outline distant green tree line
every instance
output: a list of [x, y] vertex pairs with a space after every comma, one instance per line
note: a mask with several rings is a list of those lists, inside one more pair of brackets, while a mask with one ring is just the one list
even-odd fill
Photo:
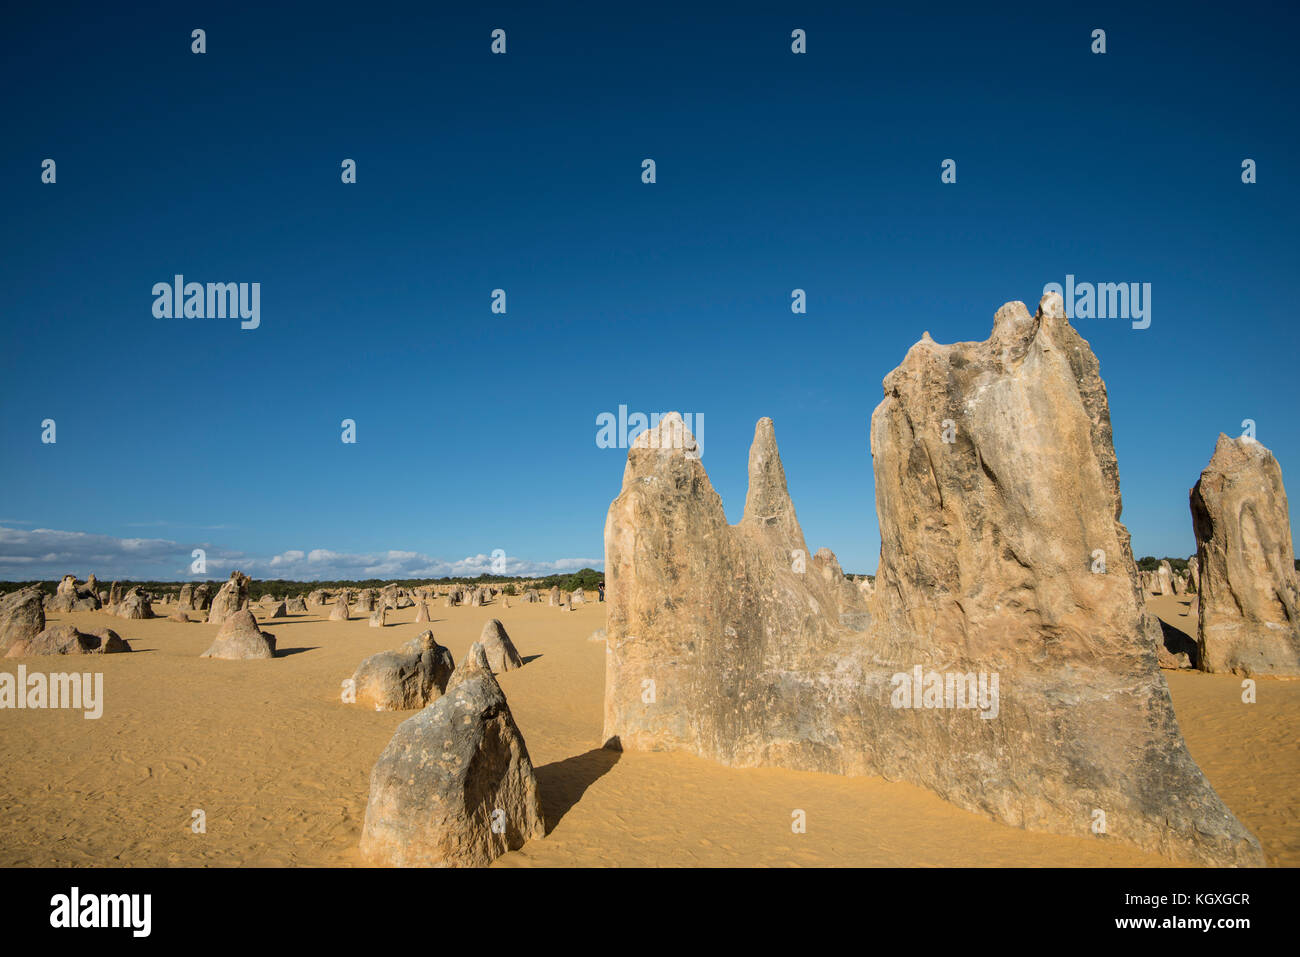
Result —
[[[536, 582], [538, 590], [547, 590], [553, 586], [569, 591], [584, 589], [594, 590], [604, 578], [603, 573], [589, 568], [585, 568], [577, 572], [552, 575], [541, 578], [534, 576], [510, 576], [483, 574], [476, 576], [447, 576], [435, 579], [388, 579], [300, 581], [279, 579], [253, 579], [249, 586], [250, 600], [259, 600], [268, 595], [277, 598], [305, 595], [314, 590], [338, 591], [346, 588], [355, 590], [393, 585], [408, 589], [433, 585], [501, 585], [508, 594], [520, 594], [524, 582]], [[193, 579], [171, 581], [116, 579], [122, 591], [138, 586], [148, 593], [176, 593], [184, 583], [196, 586], [206, 581], [213, 595], [227, 581], [229, 577], [216, 579]], [[48, 580], [0, 581], [0, 593], [6, 593], [37, 584], [50, 594], [56, 592], [59, 579]], [[107, 580], [97, 580], [97, 588], [108, 590], [113, 582]]]

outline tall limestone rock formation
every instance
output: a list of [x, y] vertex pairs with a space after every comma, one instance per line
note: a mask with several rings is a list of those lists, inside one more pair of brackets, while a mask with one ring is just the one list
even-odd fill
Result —
[[1258, 844], [1223, 805], [1187, 752], [1144, 622], [1144, 603], [1127, 530], [1120, 521], [1121, 499], [1106, 393], [1095, 355], [1065, 319], [1060, 296], [1048, 294], [1033, 317], [1018, 301], [998, 309], [989, 341], [940, 346], [925, 336], [885, 380], [885, 398], [872, 417], [872, 446], [882, 544], [876, 610], [881, 622], [873, 643], [873, 660], [891, 670], [998, 675], [1002, 698], [996, 719], [979, 720], [960, 710], [892, 708], [873, 733], [881, 772], [925, 785], [963, 806], [1024, 827], [1088, 836], [1095, 808], [1105, 812], [1108, 835], [1180, 859], [1226, 864], [1262, 863]]
[[1256, 440], [1220, 435], [1212, 459], [1189, 494], [1197, 547], [1200, 667], [1209, 672], [1234, 672], [1245, 675], [1300, 675], [1300, 602], [1288, 505], [1280, 467], [1271, 452]]
[[749, 491], [741, 523], [731, 527], [680, 417], [672, 413], [637, 438], [629, 452], [622, 493], [611, 506], [605, 529], [608, 607], [605, 736], [627, 749], [686, 750], [735, 766], [776, 765], [835, 773], [868, 773], [870, 764], [843, 718], [856, 707], [859, 690], [854, 675], [841, 672], [836, 660], [862, 640], [836, 614], [842, 602], [852, 601], [853, 625], [866, 610], [859, 593], [824, 577], [812, 563], [788, 493], [770, 419], [759, 421], [749, 458]]
[[[1001, 307], [987, 342], [938, 345], [926, 334], [885, 382], [885, 398], [873, 414], [871, 440], [883, 548], [871, 599], [836, 578], [829, 555], [809, 561], [768, 420], [760, 421], [750, 455], [750, 486], [742, 522], [730, 527], [688, 434], [635, 441], [605, 529], [608, 616], [605, 736], [624, 748], [690, 751], [735, 766], [771, 765], [842, 774], [872, 774], [923, 785], [961, 806], [1018, 826], [1096, 839], [1097, 810], [1104, 813], [1106, 836], [1183, 860], [1215, 864], [1260, 864], [1260, 846], [1219, 800], [1184, 746], [1144, 616], [1138, 573], [1124, 526], [1106, 396], [1095, 356], [1065, 320], [1059, 296], [1048, 295], [1032, 317], [1021, 302]], [[682, 430], [676, 415], [661, 420], [659, 430]]]

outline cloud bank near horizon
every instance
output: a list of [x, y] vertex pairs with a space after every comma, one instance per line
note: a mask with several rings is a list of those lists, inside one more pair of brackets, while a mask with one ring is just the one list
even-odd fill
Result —
[[[0, 580], [12, 581], [57, 579], [69, 572], [84, 580], [92, 571], [100, 579], [158, 580], [221, 579], [237, 568], [256, 579], [315, 580], [411, 579], [476, 576], [482, 574], [533, 577], [603, 567], [603, 558], [562, 558], [548, 561], [479, 553], [456, 560], [441, 559], [416, 551], [391, 550], [375, 553], [352, 553], [322, 548], [286, 550], [274, 555], [262, 556], [206, 542], [182, 542], [160, 538], [125, 538], [91, 533], [40, 528], [22, 529], [0, 525]], [[201, 575], [190, 572], [195, 548], [205, 552], [206, 570]]]

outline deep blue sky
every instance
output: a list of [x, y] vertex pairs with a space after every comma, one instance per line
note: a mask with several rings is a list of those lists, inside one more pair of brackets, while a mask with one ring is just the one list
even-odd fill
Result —
[[[1047, 281], [1151, 282], [1152, 327], [1079, 319], [1109, 388], [1127, 525], [1137, 554], [1188, 555], [1194, 547], [1186, 495], [1223, 432], [1251, 417], [1289, 479], [1300, 474], [1300, 424], [1296, 423], [1297, 83], [1294, 12], [1182, 5], [1135, 12], [1128, 4], [1018, 5], [1003, 12], [757, 3], [708, 12], [697, 5], [257, 5], [165, 3], [133, 10], [104, 5], [7, 8], [0, 36], [2, 397], [0, 403], [0, 579], [76, 574], [182, 577], [194, 543], [271, 578], [271, 555], [321, 549], [349, 557], [318, 561], [314, 571], [476, 569], [474, 557], [504, 548], [514, 568], [601, 558], [604, 513], [619, 489], [626, 452], [595, 446], [598, 413], [676, 409], [704, 415], [705, 465], [734, 522], [743, 508], [747, 449], [758, 417], [773, 417], [792, 494], [811, 547], [832, 546], [848, 571], [874, 571], [879, 550], [867, 426], [884, 378], [926, 329], [939, 342], [985, 338], [1003, 301], [1036, 303]], [[191, 280], [262, 282], [261, 328], [243, 332], [233, 320], [154, 319], [151, 286], [179, 272]], [[790, 314], [792, 288], [808, 290], [809, 314]], [[494, 27], [507, 29], [508, 54], [489, 54]], [[357, 445], [339, 442], [341, 419], [358, 421]], [[509, 314], [491, 315], [489, 294], [504, 287]], [[339, 182], [344, 157], [358, 161], [357, 185]], [[57, 420], [57, 445], [40, 444], [42, 419]], [[39, 182], [43, 158], [57, 160], [57, 185]], [[1240, 183], [1244, 157], [1258, 161], [1258, 184]], [[793, 28], [807, 30], [809, 53], [790, 53]], [[190, 53], [192, 28], [207, 30], [207, 54]], [[940, 183], [941, 160], [957, 160], [958, 183]], [[1089, 52], [1094, 27], [1107, 30], [1107, 54]], [[658, 183], [640, 182], [644, 157], [657, 160]], [[314, 569], [285, 559], [276, 568], [303, 577]]]

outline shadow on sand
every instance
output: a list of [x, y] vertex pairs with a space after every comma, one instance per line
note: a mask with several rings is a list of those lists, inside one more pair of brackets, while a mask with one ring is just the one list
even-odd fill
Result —
[[1192, 668], [1199, 668], [1199, 647], [1194, 637], [1158, 618], [1161, 627], [1164, 646], [1173, 656], [1184, 652], [1188, 655]]
[[597, 748], [582, 754], [543, 766], [536, 769], [539, 796], [545, 821], [546, 833], [550, 834], [565, 814], [577, 803], [588, 788], [614, 766], [621, 756], [619, 751], [603, 748]]

